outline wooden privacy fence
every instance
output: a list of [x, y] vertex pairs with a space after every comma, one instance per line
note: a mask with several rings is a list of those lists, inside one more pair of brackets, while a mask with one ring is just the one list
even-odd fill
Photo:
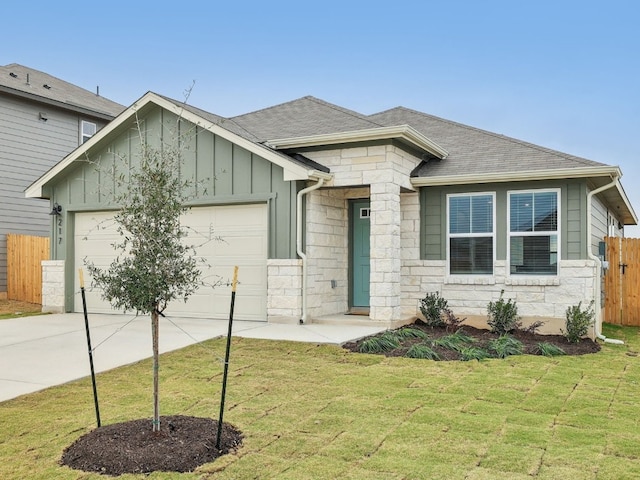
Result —
[[640, 239], [634, 238], [606, 237], [606, 259], [609, 268], [605, 270], [604, 279], [604, 321], [614, 324], [629, 326], [640, 326]]
[[48, 237], [8, 234], [7, 239], [7, 299], [42, 304], [42, 260], [48, 260], [50, 245]]

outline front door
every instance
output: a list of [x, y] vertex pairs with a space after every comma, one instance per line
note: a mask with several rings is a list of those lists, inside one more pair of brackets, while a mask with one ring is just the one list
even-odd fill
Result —
[[351, 307], [354, 309], [368, 309], [370, 302], [370, 204], [369, 200], [357, 200], [351, 202], [351, 240], [350, 244], [351, 254]]

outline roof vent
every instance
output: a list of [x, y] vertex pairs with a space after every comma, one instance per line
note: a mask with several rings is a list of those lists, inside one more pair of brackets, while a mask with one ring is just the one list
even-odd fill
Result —
[[47, 84], [44, 84], [43, 87], [48, 90], [51, 89], [51, 86]]
[[18, 76], [18, 75], [12, 72], [10, 72], [9, 75], [14, 78], [17, 78]]

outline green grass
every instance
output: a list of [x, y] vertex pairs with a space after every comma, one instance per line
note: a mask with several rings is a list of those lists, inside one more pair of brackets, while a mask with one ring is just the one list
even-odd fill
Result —
[[[185, 474], [123, 475], [120, 479], [201, 479], [424, 479], [571, 479], [604, 480], [640, 478], [640, 401], [640, 338], [638, 329], [605, 326], [605, 336], [623, 339], [627, 345], [604, 344], [601, 352], [593, 355], [548, 357], [527, 355], [473, 362], [444, 362], [349, 353], [337, 347], [261, 340], [233, 339], [225, 418], [244, 432], [245, 440], [239, 451]], [[99, 475], [74, 471], [57, 463], [64, 448], [95, 426], [90, 380], [86, 379], [0, 403], [0, 479], [44, 479], [105, 480]], [[219, 339], [161, 356], [161, 413], [217, 417], [225, 340]], [[102, 424], [151, 417], [151, 361], [145, 361], [98, 375]]]

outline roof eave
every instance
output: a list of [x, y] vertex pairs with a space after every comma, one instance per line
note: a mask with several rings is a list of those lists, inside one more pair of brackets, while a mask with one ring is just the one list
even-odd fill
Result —
[[[411, 182], [414, 187], [444, 186], [495, 183], [544, 180], [556, 180], [572, 178], [599, 178], [606, 177], [613, 179], [622, 177], [621, 169], [617, 166], [604, 165], [600, 166], [547, 170], [524, 171], [516, 172], [461, 175], [430, 177], [412, 177]], [[618, 183], [616, 190], [628, 214], [625, 224], [630, 225], [638, 225], [638, 218], [621, 184]]]
[[52, 106], [69, 111], [71, 111], [96, 118], [108, 121], [113, 120], [114, 116], [108, 113], [87, 108], [55, 100], [39, 95], [26, 92], [2, 85], [0, 85], [0, 92], [6, 93], [18, 97], [26, 99], [43, 104]]
[[596, 166], [594, 167], [568, 168], [562, 169], [520, 171], [516, 172], [490, 173], [444, 176], [430, 176], [412, 177], [411, 182], [414, 187], [457, 185], [485, 183], [499, 183], [532, 180], [547, 180], [573, 178], [581, 178], [610, 176], [612, 177], [621, 176], [621, 172], [618, 166]]
[[408, 125], [398, 125], [400, 126], [383, 127], [360, 130], [306, 136], [275, 139], [268, 140], [265, 144], [274, 149], [281, 150], [352, 143], [365, 142], [380, 140], [397, 139], [411, 145], [416, 148], [427, 152], [440, 159], [444, 159], [448, 156], [448, 152], [438, 144]]

